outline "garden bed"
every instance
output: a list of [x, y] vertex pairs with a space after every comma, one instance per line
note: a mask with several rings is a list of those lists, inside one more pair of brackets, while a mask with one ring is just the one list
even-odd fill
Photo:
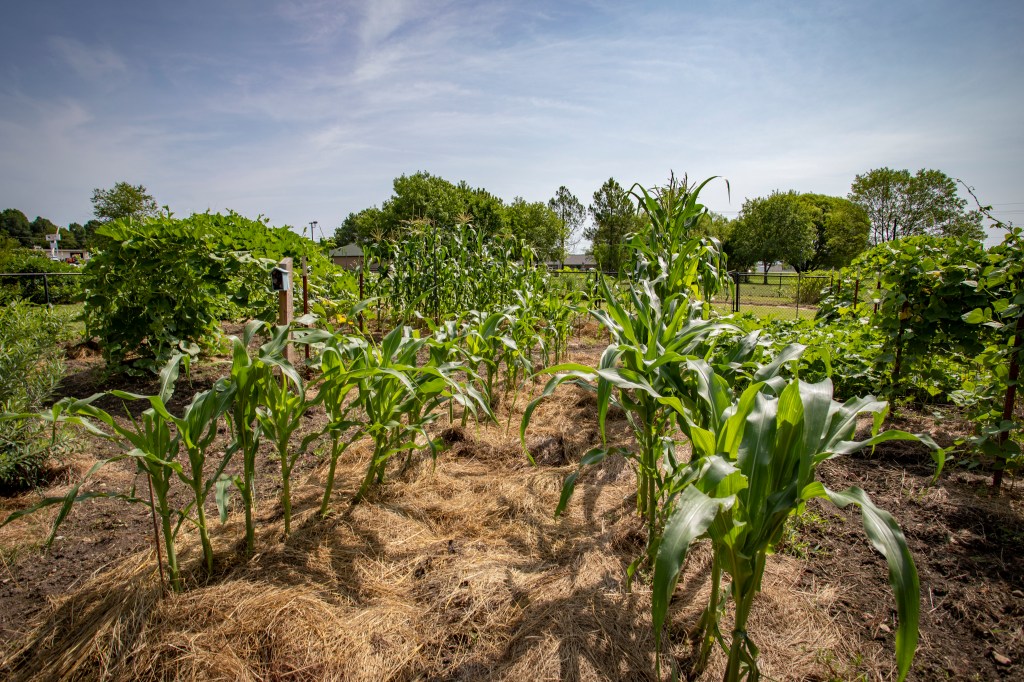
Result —
[[[435, 463], [424, 456], [403, 472], [396, 457], [388, 481], [357, 506], [349, 504], [364, 470], [369, 448], [356, 444], [341, 458], [331, 512], [325, 520], [317, 516], [326, 464], [311, 451], [293, 473], [293, 531], [285, 539], [277, 495], [280, 480], [268, 445], [262, 449], [257, 555], [246, 561], [240, 513], [212, 530], [216, 561], [212, 580], [199, 571], [198, 540], [183, 543], [186, 592], [162, 597], [153, 549], [153, 523], [146, 508], [100, 498], [76, 505], [49, 554], [39, 550], [55, 512], [42, 512], [0, 529], [0, 670], [6, 679], [533, 679], [655, 679], [649, 576], [641, 574], [627, 590], [624, 570], [645, 548], [645, 531], [635, 512], [635, 476], [623, 458], [613, 457], [585, 473], [564, 517], [553, 519], [562, 481], [597, 439], [595, 403], [589, 395], [567, 385], [537, 409], [526, 440], [538, 463], [531, 467], [520, 447], [517, 424], [527, 401], [522, 395], [512, 415], [500, 406], [497, 425], [459, 427], [442, 418], [431, 427], [450, 445]], [[953, 469], [931, 486], [932, 463], [922, 446], [887, 444], [873, 454], [834, 459], [821, 467], [822, 478], [834, 490], [857, 484], [896, 517], [906, 533], [921, 577], [921, 640], [911, 679], [1019, 679], [1024, 673], [1024, 533], [1020, 491], [1009, 487], [992, 500], [981, 475]], [[811, 504], [779, 553], [769, 558], [762, 599], [757, 600], [748, 631], [761, 649], [761, 670], [770, 679], [895, 679], [893, 603], [884, 562], [863, 536], [858, 512]], [[673, 663], [685, 672], [696, 653], [686, 638], [706, 599], [709, 548], [700, 545], [691, 556], [671, 607], [668, 648], [660, 673], [667, 680]], [[78, 435], [76, 453], [64, 471], [51, 476], [49, 488], [0, 501], [3, 515], [33, 503], [40, 494], [60, 494], [98, 458], [114, 454], [106, 442]], [[148, 378], [115, 385], [103, 378], [98, 357], [73, 359], [62, 393], [79, 396], [115, 387], [144, 393], [152, 391]], [[144, 482], [127, 463], [103, 468], [90, 489], [122, 490]], [[179, 385], [172, 412], [223, 372], [223, 365], [205, 363]], [[594, 339], [572, 345], [572, 360], [595, 363], [605, 343]], [[610, 415], [609, 438], [629, 447], [632, 438], [621, 414]], [[720, 679], [725, 658], [717, 651], [702, 679]], [[327, 417], [317, 408], [304, 430], [313, 431]]]

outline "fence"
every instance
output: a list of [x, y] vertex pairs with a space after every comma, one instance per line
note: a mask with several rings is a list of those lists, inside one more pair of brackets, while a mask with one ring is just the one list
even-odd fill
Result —
[[38, 304], [71, 303], [81, 302], [83, 298], [81, 286], [74, 278], [80, 276], [82, 272], [51, 272], [47, 273], [0, 273], [0, 301], [22, 298]]
[[749, 273], [731, 272], [730, 276], [733, 284], [732, 292], [724, 291], [711, 301], [722, 312], [752, 312], [759, 315], [785, 319], [813, 318], [822, 298], [832, 291], [835, 281], [833, 275], [806, 275], [799, 273]]

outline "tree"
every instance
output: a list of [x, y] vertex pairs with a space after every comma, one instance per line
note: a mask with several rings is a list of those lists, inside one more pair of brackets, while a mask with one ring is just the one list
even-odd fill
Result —
[[555, 212], [543, 202], [528, 202], [517, 196], [506, 210], [509, 228], [512, 235], [519, 239], [524, 240], [533, 247], [539, 260], [546, 261], [558, 258], [561, 248], [560, 241], [562, 237], [562, 223]]
[[[50, 234], [57, 234], [59, 229], [53, 222], [38, 215], [30, 224], [30, 228], [33, 240], [33, 245], [44, 245], [49, 244], [45, 237]], [[61, 235], [62, 240], [65, 235]]]
[[336, 229], [334, 239], [340, 247], [354, 242], [363, 245], [378, 242], [392, 237], [391, 231], [385, 224], [385, 218], [382, 210], [375, 206], [363, 210], [357, 213], [351, 213], [346, 217], [341, 226]]
[[730, 238], [734, 258], [742, 265], [762, 264], [767, 284], [767, 270], [774, 262], [781, 261], [787, 263], [799, 271], [805, 270], [813, 255], [816, 232], [813, 207], [793, 191], [784, 193], [776, 191], [766, 198], [756, 198], [745, 201]]
[[866, 212], [858, 205], [844, 198], [809, 193], [800, 195], [800, 199], [808, 204], [811, 208], [816, 235], [814, 243], [813, 254], [808, 264], [808, 269], [836, 269], [847, 266], [858, 255], [867, 248], [871, 224]]
[[5, 235], [13, 239], [17, 240], [22, 247], [29, 248], [34, 244], [30, 223], [27, 218], [20, 210], [9, 208], [0, 213], [0, 235]]
[[138, 220], [154, 217], [159, 214], [159, 208], [154, 198], [148, 194], [146, 188], [142, 185], [133, 186], [126, 182], [118, 182], [110, 190], [94, 189], [91, 201], [94, 208], [94, 214], [99, 221], [106, 222], [128, 217]]
[[456, 186], [442, 178], [421, 171], [411, 175], [402, 175], [393, 181], [394, 195], [382, 205], [386, 227], [391, 231], [395, 231], [413, 221], [428, 220], [437, 225], [454, 225], [465, 211], [466, 206], [462, 195]]
[[588, 207], [595, 223], [584, 232], [584, 236], [592, 241], [591, 249], [599, 268], [603, 270], [619, 273], [626, 259], [626, 236], [639, 228], [642, 222], [629, 196], [614, 178], [609, 178], [593, 196], [593, 203]]
[[875, 245], [902, 237], [926, 234], [964, 237], [979, 240], [984, 237], [979, 211], [966, 211], [967, 201], [959, 196], [955, 181], [940, 170], [920, 169], [914, 176], [907, 170], [895, 170], [885, 167], [855, 177], [848, 198], [866, 211], [871, 223], [871, 243]]
[[554, 197], [548, 201], [548, 206], [555, 214], [561, 222], [561, 228], [558, 241], [558, 259], [564, 267], [564, 258], [568, 255], [569, 249], [574, 248], [578, 240], [578, 235], [586, 217], [587, 213], [585, 208], [577, 198], [563, 184], [556, 192]]

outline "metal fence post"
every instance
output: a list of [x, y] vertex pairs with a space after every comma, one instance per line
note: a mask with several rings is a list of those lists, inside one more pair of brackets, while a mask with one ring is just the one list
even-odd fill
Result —
[[740, 311], [740, 295], [741, 277], [738, 271], [733, 274], [735, 288], [735, 292], [734, 296], [733, 309], [734, 312], [739, 313]]
[[795, 299], [796, 299], [796, 319], [799, 320], [800, 318], [800, 300], [801, 278], [801, 274], [798, 270], [797, 275], [797, 283]]

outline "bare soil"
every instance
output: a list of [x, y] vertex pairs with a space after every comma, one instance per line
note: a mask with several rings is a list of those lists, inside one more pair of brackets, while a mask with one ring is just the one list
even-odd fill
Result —
[[[179, 679], [656, 680], [648, 576], [641, 574], [627, 590], [624, 569], [644, 548], [644, 531], [634, 512], [635, 478], [626, 460], [613, 457], [584, 474], [564, 518], [552, 518], [562, 481], [598, 438], [593, 397], [576, 388], [565, 387], [538, 409], [526, 441], [538, 464], [531, 467], [522, 452], [517, 426], [527, 398], [521, 396], [506, 431], [507, 405], [499, 407], [499, 424], [461, 427], [442, 418], [432, 428], [449, 446], [436, 462], [418, 456], [404, 473], [395, 462], [391, 477], [362, 504], [350, 505], [369, 451], [365, 445], [352, 446], [340, 463], [331, 512], [325, 520], [317, 515], [326, 466], [315, 451], [306, 456], [293, 474], [293, 533], [286, 539], [280, 518], [278, 465], [266, 448], [261, 459], [258, 554], [245, 559], [238, 513], [212, 533], [218, 560], [212, 577], [201, 574], [194, 538], [184, 536], [182, 554], [188, 588], [184, 594], [161, 596], [148, 508], [100, 498], [76, 505], [48, 553], [41, 548], [56, 510], [48, 509], [0, 528], [0, 675], [7, 679]], [[1012, 485], [992, 499], [984, 476], [952, 467], [934, 485], [932, 460], [917, 446], [890, 442], [873, 453], [835, 459], [822, 466], [822, 479], [832, 489], [861, 486], [899, 521], [909, 540], [921, 581], [921, 641], [910, 679], [1024, 680], [1024, 521], [1020, 491]], [[883, 558], [867, 543], [856, 510], [837, 510], [815, 501], [770, 565], [750, 626], [768, 680], [894, 680], [894, 609]], [[695, 624], [707, 592], [708, 551], [704, 546], [693, 552], [673, 603], [662, 680], [676, 667], [684, 677], [695, 654], [686, 634]], [[0, 499], [0, 516], [29, 505], [46, 495], [61, 495], [97, 460], [117, 453], [109, 443], [80, 434], [75, 453], [44, 488]], [[60, 392], [78, 397], [115, 387], [143, 394], [153, 391], [155, 381], [106, 378], [99, 357], [80, 352]], [[227, 370], [214, 358], [180, 381], [172, 412]], [[101, 470], [88, 489], [122, 491], [145, 483], [128, 464], [119, 462]], [[943, 445], [954, 437], [920, 415], [905, 414], [898, 427], [931, 431]], [[572, 344], [573, 360], [595, 362], [604, 344], [594, 337]], [[611, 414], [609, 436], [625, 446], [631, 443], [625, 418]], [[717, 651], [701, 680], [720, 679], [725, 658]], [[325, 416], [312, 415], [305, 430], [317, 429]], [[120, 401], [104, 399], [107, 410], [120, 409]]]

